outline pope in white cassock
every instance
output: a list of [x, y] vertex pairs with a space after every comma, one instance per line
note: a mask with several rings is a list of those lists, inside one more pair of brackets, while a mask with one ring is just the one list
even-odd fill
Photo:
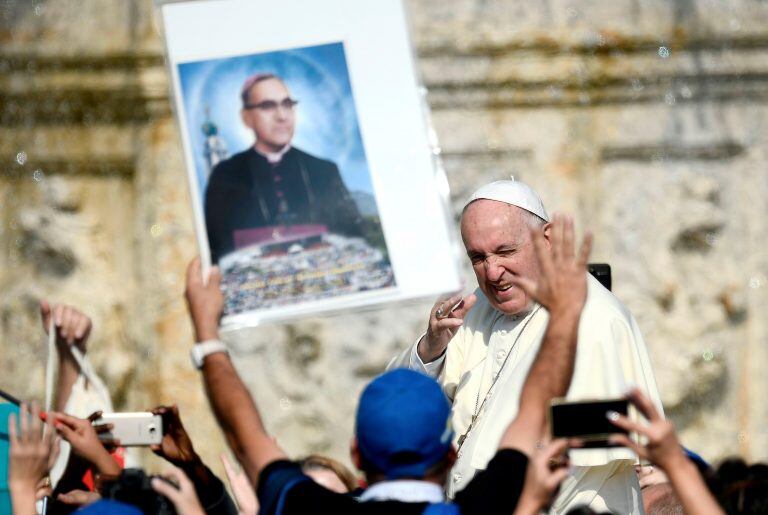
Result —
[[[548, 243], [550, 236], [549, 218], [538, 195], [527, 185], [511, 179], [485, 185], [475, 192], [465, 206], [461, 220], [462, 239], [477, 278], [479, 290], [463, 299], [459, 296], [435, 304], [431, 312], [428, 330], [418, 341], [394, 359], [388, 367], [407, 367], [437, 377], [453, 404], [452, 421], [459, 456], [446, 488], [451, 497], [468, 483], [477, 471], [484, 469], [493, 456], [504, 430], [517, 413], [520, 393], [526, 376], [537, 352], [547, 325], [548, 313], [510, 283], [511, 276], [538, 278], [539, 272], [530, 230], [541, 230]], [[587, 301], [580, 320], [577, 354], [573, 379], [567, 395], [568, 400], [617, 398], [623, 396], [633, 384], [643, 390], [661, 411], [661, 403], [646, 347], [632, 314], [612, 293], [590, 276]], [[570, 456], [574, 471], [564, 482], [552, 508], [552, 513], [565, 513], [576, 506], [587, 505], [594, 510], [625, 514], [643, 514], [639, 483], [634, 468], [636, 456], [626, 448], [571, 450]]]

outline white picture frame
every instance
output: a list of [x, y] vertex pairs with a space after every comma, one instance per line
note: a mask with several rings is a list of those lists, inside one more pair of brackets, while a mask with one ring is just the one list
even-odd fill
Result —
[[[227, 309], [222, 324], [225, 329], [374, 306], [382, 303], [431, 298], [462, 288], [460, 261], [462, 251], [450, 213], [448, 185], [416, 72], [402, 0], [285, 0], [279, 3], [248, 0], [197, 0], [159, 3], [175, 110], [180, 128], [199, 248], [204, 270], [217, 260], [222, 270]], [[239, 167], [254, 150], [258, 130], [244, 126], [242, 111], [287, 112], [274, 102], [252, 107], [255, 88], [241, 96], [246, 79], [265, 73], [276, 75], [260, 84], [282, 84], [285, 90], [275, 100], [297, 97], [290, 142], [278, 159], [279, 174], [261, 162]], [[253, 176], [252, 194], [267, 198], [272, 209], [257, 222], [231, 218], [250, 216], [250, 200], [239, 200], [240, 184], [215, 198], [206, 171], [219, 177]], [[294, 176], [310, 177], [303, 187], [286, 187], [286, 194], [259, 181], [264, 174], [276, 175], [275, 185]], [[335, 190], [311, 182], [321, 176], [319, 161], [328, 170], [336, 167], [344, 186]], [[362, 224], [349, 228], [339, 199], [349, 192]], [[317, 201], [317, 210], [304, 209], [304, 200], [279, 200], [302, 188]], [[295, 173], [286, 164], [295, 151], [307, 156]], [[225, 227], [229, 246], [223, 251], [213, 227]], [[266, 164], [273, 157], [257, 153]], [[224, 204], [222, 216], [212, 207]]]

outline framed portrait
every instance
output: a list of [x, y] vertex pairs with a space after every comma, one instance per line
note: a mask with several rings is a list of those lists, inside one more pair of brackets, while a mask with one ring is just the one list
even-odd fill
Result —
[[195, 0], [160, 4], [175, 106], [182, 137], [198, 239], [204, 270], [214, 263], [220, 267], [225, 300], [224, 328], [230, 328], [403, 300], [424, 298], [455, 290], [461, 287], [458, 259], [460, 248], [449, 216], [447, 182], [439, 162], [413, 60], [402, 0], [381, 0], [373, 3], [350, 0], [285, 0], [280, 3], [248, 0]]

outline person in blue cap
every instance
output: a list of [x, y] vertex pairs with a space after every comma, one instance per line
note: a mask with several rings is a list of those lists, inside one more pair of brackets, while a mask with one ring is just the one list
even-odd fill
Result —
[[551, 398], [565, 395], [573, 374], [579, 318], [586, 299], [586, 266], [591, 244], [589, 236], [577, 254], [574, 250], [573, 222], [569, 218], [555, 217], [552, 230], [553, 252], [548, 251], [540, 235], [533, 238], [543, 271], [537, 281], [521, 278], [516, 283], [549, 310], [550, 316], [544, 340], [524, 386], [519, 413], [502, 437], [495, 457], [450, 504], [445, 502], [443, 488], [456, 457], [450, 423], [450, 404], [436, 380], [408, 369], [396, 369], [378, 376], [364, 389], [358, 405], [352, 455], [355, 464], [363, 471], [370, 486], [358, 498], [334, 493], [311, 481], [266, 432], [255, 404], [217, 336], [224, 300], [220, 290], [220, 272], [214, 267], [206, 283], [203, 279], [198, 258], [188, 267], [186, 297], [198, 345], [193, 351], [194, 362], [200, 366], [209, 401], [228, 441], [258, 493], [261, 514], [327, 513], [470, 514], [512, 513], [518, 505], [533, 514], [546, 505], [561, 480], [567, 475], [566, 461], [558, 458], [566, 450], [567, 442], [558, 440], [543, 446], [548, 402]]

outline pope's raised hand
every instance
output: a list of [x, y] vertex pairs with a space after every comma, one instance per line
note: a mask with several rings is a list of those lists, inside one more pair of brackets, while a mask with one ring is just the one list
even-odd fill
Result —
[[476, 295], [472, 294], [462, 298], [462, 294], [457, 294], [449, 298], [440, 300], [434, 304], [430, 312], [429, 325], [425, 335], [418, 344], [418, 353], [423, 362], [427, 363], [439, 358], [458, 329], [463, 323], [465, 317], [476, 301]]

